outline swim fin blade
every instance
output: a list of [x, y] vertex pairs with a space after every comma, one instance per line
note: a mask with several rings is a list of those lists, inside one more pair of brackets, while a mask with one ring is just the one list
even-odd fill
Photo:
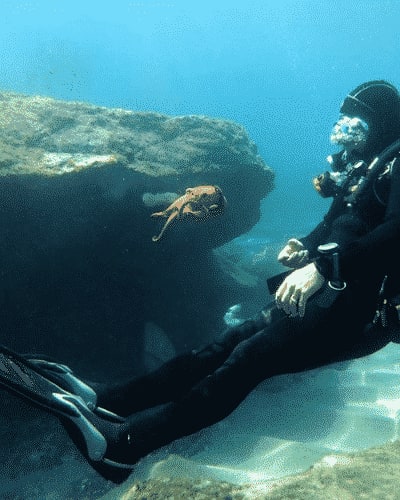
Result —
[[0, 386], [26, 400], [56, 415], [64, 426], [75, 444], [95, 470], [100, 473], [103, 477], [116, 483], [120, 483], [126, 479], [133, 468], [133, 464], [118, 463], [107, 456], [107, 428], [114, 433], [116, 427], [124, 424], [125, 420], [118, 415], [96, 405], [97, 396], [94, 390], [74, 375], [72, 371], [67, 366], [43, 359], [29, 359], [0, 345]]

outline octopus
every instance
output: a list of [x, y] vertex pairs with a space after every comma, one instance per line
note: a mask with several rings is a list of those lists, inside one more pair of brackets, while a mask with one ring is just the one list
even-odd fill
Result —
[[189, 217], [204, 219], [219, 215], [224, 212], [226, 205], [226, 199], [223, 194], [221, 189], [217, 186], [213, 185], [204, 185], [185, 189], [185, 194], [179, 197], [164, 210], [160, 212], [156, 212], [151, 215], [153, 217], [162, 217], [167, 219], [159, 234], [152, 237], [152, 241], [156, 242], [160, 240], [168, 226], [176, 219], [177, 220]]

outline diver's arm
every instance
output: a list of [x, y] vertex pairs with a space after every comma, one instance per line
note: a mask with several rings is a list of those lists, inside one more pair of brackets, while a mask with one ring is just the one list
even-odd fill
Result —
[[340, 261], [341, 275], [344, 280], [348, 280], [359, 277], [363, 273], [368, 272], [368, 268], [373, 268], [374, 273], [386, 274], [392, 266], [399, 266], [400, 226], [400, 215], [390, 218], [382, 224], [366, 235], [349, 244], [341, 255]]
[[325, 240], [329, 233], [329, 226], [325, 220], [327, 216], [325, 216], [323, 221], [320, 222], [307, 236], [300, 238], [300, 241], [309, 252], [309, 253], [313, 258], [317, 253], [317, 248], [320, 243]]
[[310, 261], [318, 256], [318, 246], [323, 243], [326, 243], [330, 241], [329, 237], [332, 227], [332, 223], [336, 218], [338, 214], [342, 211], [343, 199], [343, 193], [335, 196], [328, 211], [325, 215], [323, 219], [307, 236], [300, 238], [300, 240], [309, 253]]
[[295, 268], [299, 268], [307, 264], [318, 255], [317, 248], [326, 238], [329, 234], [330, 230], [330, 225], [327, 223], [330, 218], [330, 212], [328, 212], [323, 221], [319, 223], [313, 231], [308, 235], [299, 239], [295, 238], [290, 238], [286, 244], [280, 252], [278, 256], [278, 261], [288, 267]]
[[[399, 265], [400, 229], [400, 165], [393, 169], [391, 176], [391, 183], [385, 217], [383, 223], [379, 225], [367, 234], [352, 241], [342, 248], [340, 254], [340, 261], [341, 277], [346, 281], [348, 281], [362, 277], [363, 274], [372, 272], [377, 275], [382, 275], [387, 274], [390, 270]], [[327, 277], [329, 271], [321, 258], [321, 263], [317, 263], [318, 270]]]

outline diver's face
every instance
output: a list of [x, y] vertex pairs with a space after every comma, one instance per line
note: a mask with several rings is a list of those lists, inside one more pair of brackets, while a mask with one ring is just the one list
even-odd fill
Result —
[[344, 148], [348, 152], [357, 150], [361, 152], [364, 148], [368, 137], [368, 123], [357, 117], [350, 117], [346, 115], [342, 115], [334, 125], [331, 134], [330, 139], [333, 144], [336, 144]]

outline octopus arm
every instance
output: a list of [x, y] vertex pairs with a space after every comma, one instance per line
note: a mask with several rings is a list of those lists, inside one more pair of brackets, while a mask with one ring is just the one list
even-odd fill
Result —
[[160, 235], [154, 236], [152, 237], [152, 241], [155, 242], [159, 241], [163, 235], [168, 226], [172, 223], [174, 219], [178, 217], [179, 212], [177, 211], [173, 211], [169, 216], [167, 220], [162, 228], [160, 233], [158, 234]]

